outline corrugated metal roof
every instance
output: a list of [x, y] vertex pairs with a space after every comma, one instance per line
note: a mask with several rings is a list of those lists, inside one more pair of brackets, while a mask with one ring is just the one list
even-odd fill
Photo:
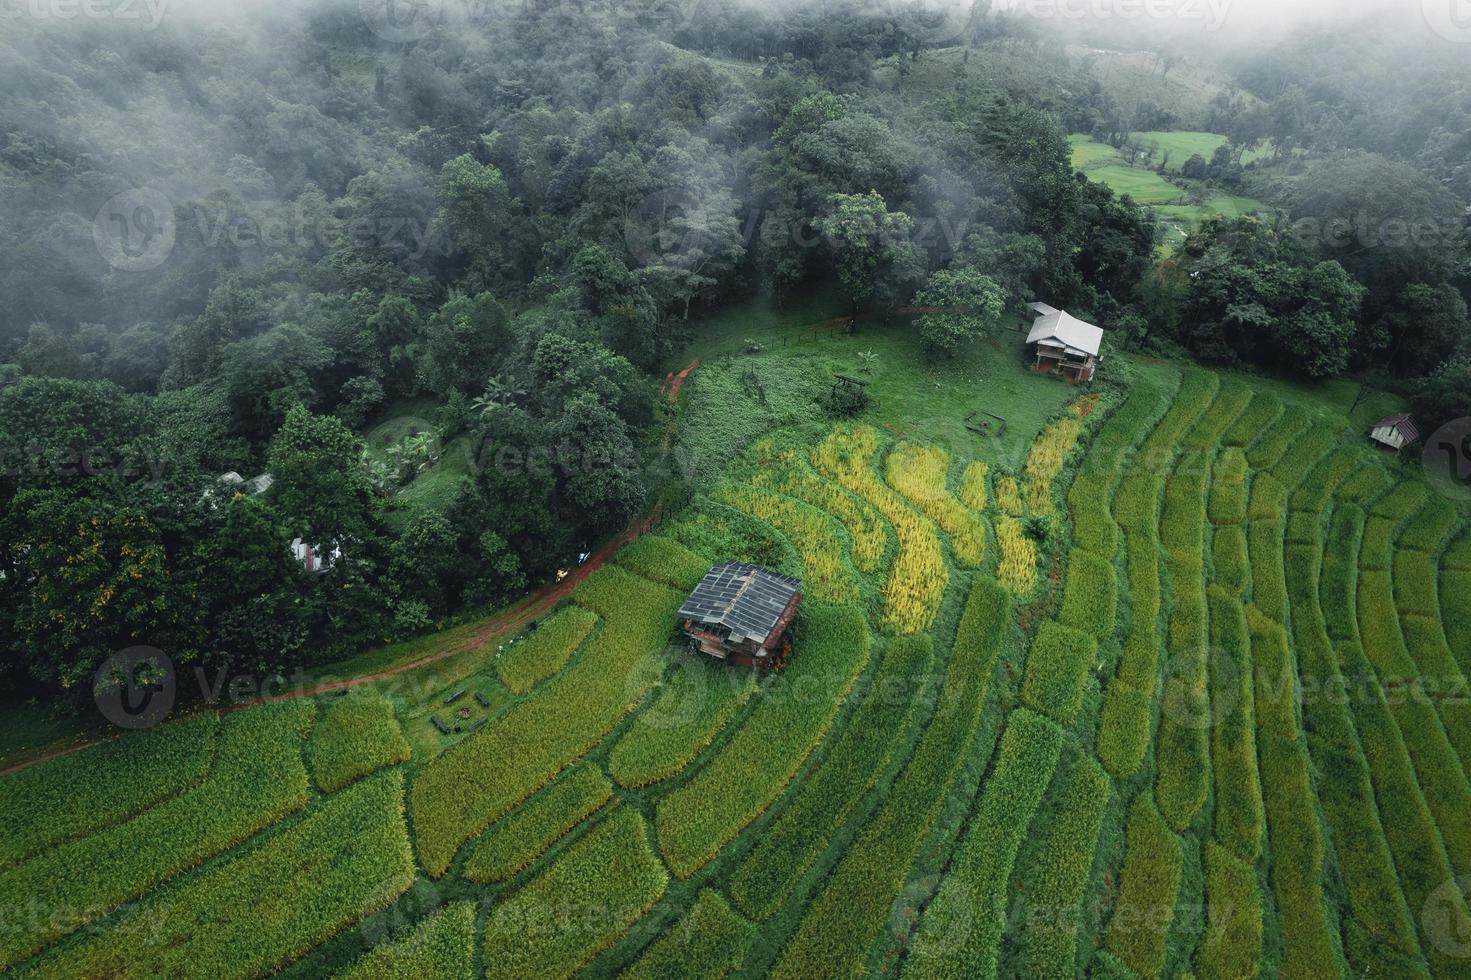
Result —
[[764, 642], [777, 624], [790, 601], [800, 590], [800, 581], [746, 563], [730, 562], [713, 568], [696, 587], [679, 611], [679, 617], [708, 626], [724, 626], [734, 640], [753, 639]]
[[1099, 353], [1103, 332], [1101, 328], [1077, 319], [1064, 311], [1055, 310], [1040, 316], [1035, 320], [1027, 339], [1028, 344], [1054, 340], [1071, 349], [1093, 356]]
[[1407, 441], [1412, 442], [1419, 438], [1418, 429], [1410, 415], [1400, 414], [1383, 418], [1375, 425], [1375, 429], [1388, 427], [1397, 430]]

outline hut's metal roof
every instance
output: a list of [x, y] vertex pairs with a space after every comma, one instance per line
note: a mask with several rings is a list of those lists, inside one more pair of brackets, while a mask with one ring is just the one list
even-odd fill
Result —
[[800, 581], [746, 563], [731, 562], [713, 567], [691, 594], [679, 611], [679, 617], [708, 626], [722, 626], [728, 629], [733, 640], [751, 639], [765, 641], [800, 588]]

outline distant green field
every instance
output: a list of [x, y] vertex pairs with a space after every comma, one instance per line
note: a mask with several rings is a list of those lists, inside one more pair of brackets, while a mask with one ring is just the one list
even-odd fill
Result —
[[1120, 163], [1096, 167], [1085, 171], [1091, 179], [1105, 183], [1117, 193], [1130, 195], [1137, 203], [1148, 205], [1159, 205], [1182, 200], [1186, 192], [1150, 170], [1135, 168]]

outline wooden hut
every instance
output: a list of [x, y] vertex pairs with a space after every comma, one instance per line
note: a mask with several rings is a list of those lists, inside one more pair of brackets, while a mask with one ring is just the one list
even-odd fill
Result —
[[1410, 415], [1401, 414], [1384, 418], [1375, 424], [1370, 435], [1371, 441], [1382, 451], [1397, 455], [1407, 446], [1419, 439], [1418, 429]]
[[1102, 329], [1040, 302], [1033, 302], [1028, 307], [1037, 315], [1026, 341], [1035, 351], [1035, 368], [1040, 371], [1059, 374], [1071, 383], [1087, 382], [1093, 379], [1100, 356]]
[[799, 609], [802, 597], [799, 581], [746, 563], [730, 562], [712, 568], [681, 607], [679, 617], [692, 651], [741, 665], [764, 668], [781, 665], [791, 648], [786, 635]]

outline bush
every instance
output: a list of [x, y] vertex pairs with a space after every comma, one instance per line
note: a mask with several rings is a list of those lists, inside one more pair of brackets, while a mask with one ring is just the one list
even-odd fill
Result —
[[428, 916], [407, 936], [378, 946], [358, 960], [351, 968], [338, 976], [338, 980], [419, 980], [426, 977], [445, 978], [449, 980], [470, 980], [473, 976], [476, 904], [466, 901], [455, 903]]
[[701, 656], [678, 658], [671, 677], [661, 685], [651, 706], [636, 715], [633, 723], [613, 747], [608, 760], [609, 772], [621, 786], [636, 788], [651, 785], [675, 775], [709, 746], [758, 688], [758, 674], [750, 669], [735, 667]]
[[105, 829], [180, 793], [206, 775], [214, 755], [219, 715], [212, 711], [200, 711], [185, 719], [89, 747], [3, 777], [4, 792], [0, 794], [0, 869], [11, 867], [49, 847]]
[[317, 784], [325, 794], [336, 792], [362, 776], [408, 759], [412, 751], [394, 715], [393, 705], [385, 698], [368, 695], [349, 694], [328, 708], [312, 737], [312, 762]]
[[1058, 618], [1061, 623], [1086, 632], [1101, 643], [1114, 634], [1118, 601], [1116, 580], [1112, 562], [1091, 552], [1076, 549], [1070, 554], [1062, 607]]
[[[160, 893], [135, 904], [76, 943], [68, 943], [38, 963], [34, 975], [48, 977], [105, 976], [255, 976], [273, 973], [354, 923], [392, 903], [413, 882], [415, 871], [403, 817], [403, 775], [395, 771], [382, 773], [314, 805], [302, 818], [241, 856], [216, 864]], [[228, 739], [231, 715], [221, 729], [222, 749]], [[302, 720], [282, 717], [276, 720], [296, 726]]]
[[1146, 794], [1140, 794], [1130, 808], [1127, 824], [1127, 845], [1116, 898], [1106, 937], [1107, 948], [1123, 963], [1140, 976], [1160, 976], [1164, 967], [1165, 945], [1169, 924], [1173, 920], [1181, 876], [1182, 850], [1180, 841], [1168, 828]]
[[1206, 912], [1206, 931], [1195, 957], [1195, 967], [1200, 980], [1238, 980], [1259, 975], [1263, 941], [1262, 898], [1254, 869], [1214, 842], [1206, 842], [1204, 859]]
[[723, 484], [711, 493], [713, 498], [772, 526], [797, 549], [803, 564], [802, 588], [805, 594], [816, 602], [852, 603], [858, 600], [857, 584], [843, 561], [844, 550], [831, 517], [822, 511], [781, 495], [749, 485]]
[[977, 577], [958, 628], [936, 712], [877, 813], [871, 819], [813, 899], [795, 934], [771, 973], [775, 976], [805, 978], [820, 975], [853, 975], [861, 971], [867, 952], [891, 920], [892, 910], [916, 859], [951, 791], [979, 730], [990, 684], [1011, 619], [1011, 608], [1004, 591], [996, 583]]
[[146, 892], [155, 885], [214, 856], [308, 804], [309, 784], [302, 760], [301, 741], [310, 731], [316, 705], [305, 699], [274, 703], [233, 713], [220, 723], [217, 754], [208, 777], [195, 787], [124, 822], [58, 846], [0, 875], [0, 893], [19, 905], [38, 910], [70, 910], [72, 914], [30, 916], [21, 927], [0, 931], [0, 969], [8, 967], [53, 941]]
[[1024, 918], [1020, 939], [1026, 975], [1058, 977], [1077, 975], [1078, 929], [1085, 905], [1085, 893], [1094, 862], [1103, 819], [1113, 793], [1109, 778], [1094, 760], [1084, 755], [1077, 762], [1055, 815], [1044, 831], [1031, 863], [1020, 871], [1029, 888], [1025, 896], [1027, 907], [1036, 911]]
[[837, 385], [822, 396], [822, 406], [830, 417], [842, 419], [851, 419], [865, 412], [871, 406], [872, 396], [866, 385]]
[[651, 654], [665, 644], [683, 596], [615, 567], [605, 567], [586, 580], [573, 595], [579, 603], [604, 617], [604, 627], [592, 638], [583, 657], [480, 731], [458, 742], [420, 769], [411, 790], [413, 824], [421, 862], [431, 877], [442, 876], [460, 847], [598, 743], [623, 719], [658, 677]]
[[635, 809], [620, 808], [570, 847], [519, 891], [499, 903], [484, 923], [484, 958], [496, 973], [521, 978], [568, 977], [613, 943], [664, 895], [669, 878], [649, 842], [646, 823]]
[[678, 917], [668, 930], [648, 947], [638, 960], [620, 974], [620, 980], [718, 980], [732, 973], [738, 968], [753, 937], [753, 927], [732, 910], [718, 892], [708, 888], [701, 891], [692, 908]]
[[509, 879], [531, 864], [555, 843], [612, 798], [612, 785], [604, 774], [593, 765], [584, 764], [568, 771], [547, 788], [495, 825], [477, 840], [462, 872], [466, 879], [480, 884]]
[[615, 559], [619, 565], [643, 577], [686, 593], [693, 589], [710, 569], [710, 563], [672, 539], [659, 535], [645, 534], [621, 549]]
[[597, 616], [585, 609], [573, 606], [562, 609], [541, 623], [537, 629], [497, 656], [496, 661], [497, 673], [503, 684], [515, 694], [526, 694], [538, 684], [562, 670], [597, 624]]
[[961, 504], [947, 489], [947, 476], [951, 461], [948, 453], [937, 447], [901, 443], [886, 459], [887, 482], [949, 535], [956, 563], [965, 568], [976, 568], [984, 561], [986, 550], [986, 525], [978, 515]]
[[1075, 628], [1049, 621], [1041, 624], [1034, 638], [1027, 661], [1022, 693], [1023, 702], [1032, 709], [1046, 715], [1063, 726], [1070, 725], [1081, 705], [1086, 680], [1097, 659], [1097, 642], [1091, 635]]
[[[850, 606], [816, 606], [806, 609], [790, 666], [763, 694], [746, 721], [695, 776], [656, 804], [656, 821], [660, 846], [674, 874], [685, 879], [705, 864], [765, 810], [791, 780], [828, 731], [840, 705], [869, 659], [869, 635], [860, 611]], [[721, 800], [721, 806], [710, 806], [712, 800]], [[814, 687], [824, 695], [816, 698]]]
[[822, 763], [807, 777], [778, 818], [765, 829], [749, 856], [730, 880], [730, 895], [742, 912], [758, 920], [772, 915], [826, 847], [883, 770], [888, 759], [905, 743], [904, 735], [914, 720], [919, 708], [932, 694], [933, 645], [928, 637], [898, 638], [889, 644], [871, 682]]
[[949, 870], [925, 912], [906, 962], [905, 976], [919, 978], [957, 977], [996, 978], [999, 954], [1007, 922], [1011, 876], [1016, 857], [1056, 767], [1064, 738], [1061, 730], [1047, 720], [1022, 708], [1011, 713], [1001, 740], [996, 766], [986, 783], [964, 837], [958, 843]]

